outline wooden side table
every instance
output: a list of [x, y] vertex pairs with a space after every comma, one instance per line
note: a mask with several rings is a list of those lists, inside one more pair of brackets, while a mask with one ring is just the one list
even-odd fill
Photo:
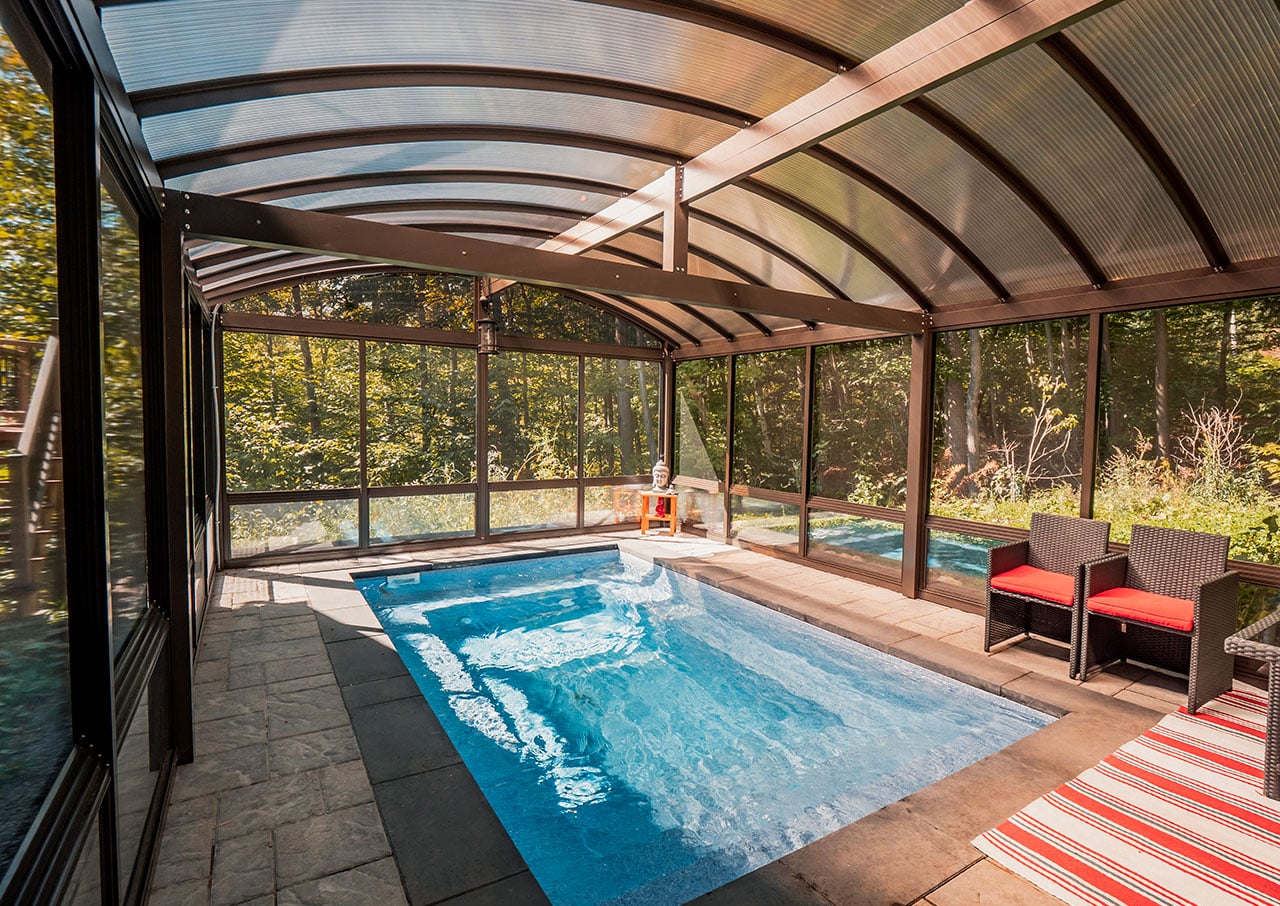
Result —
[[[675, 535], [678, 523], [678, 492], [640, 491], [641, 504], [640, 511], [640, 522], [642, 535], [647, 533], [651, 521], [661, 522], [666, 521], [670, 527], [670, 534]], [[650, 513], [650, 500], [665, 500], [665, 514], [661, 516]]]

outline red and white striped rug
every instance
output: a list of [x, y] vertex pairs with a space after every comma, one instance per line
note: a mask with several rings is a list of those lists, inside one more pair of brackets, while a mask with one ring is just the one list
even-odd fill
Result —
[[1168, 715], [1146, 733], [1073, 780], [1030, 804], [998, 827], [976, 838], [974, 845], [1002, 865], [1065, 902], [1082, 906], [1219, 906], [1280, 904], [1280, 803], [1260, 795], [1266, 696], [1252, 691], [1235, 691], [1222, 696], [1191, 717], [1183, 711]]

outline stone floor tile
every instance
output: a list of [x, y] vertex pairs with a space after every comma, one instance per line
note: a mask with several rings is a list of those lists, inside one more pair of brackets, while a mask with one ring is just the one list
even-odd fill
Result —
[[288, 656], [282, 659], [269, 662], [262, 665], [265, 681], [274, 683], [307, 676], [331, 674], [332, 670], [329, 659], [324, 652], [297, 656]]
[[217, 659], [215, 660], [204, 660], [197, 663], [195, 668], [193, 680], [197, 684], [217, 684], [225, 688], [228, 680], [229, 661], [225, 659]]
[[898, 625], [924, 617], [938, 615], [944, 611], [944, 606], [921, 600], [905, 598], [898, 602], [888, 611], [878, 617], [882, 621]]
[[181, 883], [170, 886], [157, 887], [153, 885], [148, 902], [150, 906], [210, 906], [210, 888], [208, 878], [202, 878]]
[[302, 772], [359, 759], [360, 750], [351, 727], [345, 724], [312, 733], [268, 740], [270, 775], [275, 776]]
[[245, 714], [198, 723], [194, 726], [195, 744], [195, 755], [197, 759], [209, 755], [248, 745], [265, 743], [267, 739], [266, 711], [256, 711]]
[[407, 674], [363, 683], [359, 683], [341, 687], [341, 691], [347, 707], [351, 709], [401, 698], [421, 697], [422, 693], [413, 677]]
[[205, 796], [263, 781], [267, 778], [267, 749], [265, 745], [254, 745], [217, 753], [178, 768], [171, 799], [180, 801], [200, 796]]
[[385, 635], [373, 638], [363, 638], [331, 643], [327, 646], [334, 673], [341, 686], [381, 679], [407, 674], [407, 670], [391, 642]]
[[[277, 827], [275, 831], [277, 872], [281, 889], [321, 877], [391, 855], [377, 807], [372, 802]], [[447, 824], [456, 832], [456, 823], [451, 819]]]
[[227, 682], [227, 689], [232, 690], [265, 685], [264, 666], [261, 662], [230, 667]]
[[338, 689], [335, 678], [329, 673], [319, 673], [273, 682], [267, 684], [267, 692], [269, 699], [273, 696], [278, 696], [282, 694], [320, 688], [331, 688], [337, 693]]
[[989, 859], [983, 859], [927, 896], [927, 902], [933, 906], [1061, 906], [1060, 900], [1036, 887], [1020, 877], [1004, 869]]
[[266, 705], [266, 693], [264, 687], [245, 687], [224, 692], [215, 692], [204, 696], [195, 703], [195, 723], [211, 721], [265, 711]]
[[322, 814], [326, 811], [318, 772], [311, 772], [275, 777], [256, 784], [222, 793], [220, 802], [217, 832], [219, 841], [273, 828], [311, 816]]
[[868, 618], [878, 619], [889, 613], [894, 611], [902, 604], [910, 600], [899, 594], [892, 596], [868, 596], [865, 592], [857, 598], [842, 605], [844, 608]]
[[262, 830], [252, 834], [218, 842], [214, 850], [211, 896], [212, 906], [229, 906], [242, 903], [266, 895], [272, 895], [276, 889], [273, 840], [270, 830]]
[[[833, 906], [833, 902], [825, 897], [806, 880], [781, 863], [775, 861], [764, 866], [692, 901], [696, 906]], [[448, 906], [453, 906], [453, 901], [449, 901]]]
[[376, 704], [352, 710], [351, 719], [369, 776], [374, 783], [458, 763], [460, 759], [450, 740], [426, 701], [421, 696]]
[[283, 659], [324, 654], [324, 644], [317, 634], [312, 637], [271, 642], [255, 642], [235, 645], [231, 650], [229, 658], [231, 666], [260, 662], [265, 664]]
[[216, 634], [202, 634], [197, 655], [197, 662], [222, 660], [228, 657], [235, 633], [218, 633]]
[[1185, 696], [1177, 703], [1170, 702], [1164, 698], [1156, 698], [1136, 690], [1131, 686], [1118, 692], [1114, 696], [1117, 700], [1126, 702], [1165, 713], [1171, 713], [1181, 706], [1186, 704]]
[[358, 760], [322, 767], [318, 772], [326, 811], [332, 812], [360, 804], [374, 801], [373, 790], [363, 763]]
[[347, 725], [348, 719], [342, 697], [335, 685], [326, 685], [320, 687], [295, 691], [281, 692], [268, 697], [267, 716], [269, 738], [275, 739], [304, 734]]
[[946, 643], [970, 652], [984, 654], [985, 636], [985, 627], [981, 627], [943, 636], [942, 640]]
[[358, 638], [365, 635], [384, 632], [381, 623], [368, 605], [358, 605], [329, 610], [317, 616], [321, 634], [325, 641], [335, 641]]
[[158, 858], [152, 885], [158, 887], [164, 887], [195, 879], [209, 878], [211, 870], [211, 859], [214, 840], [214, 818], [210, 818], [175, 826], [167, 819], [161, 840]]
[[319, 629], [313, 617], [303, 620], [283, 620], [265, 621], [260, 627], [231, 634], [236, 646], [248, 644], [275, 644], [313, 639], [319, 636]]
[[[280, 890], [276, 899], [277, 906], [408, 906], [394, 860], [389, 857], [370, 863]], [[510, 905], [516, 901], [506, 900]]]

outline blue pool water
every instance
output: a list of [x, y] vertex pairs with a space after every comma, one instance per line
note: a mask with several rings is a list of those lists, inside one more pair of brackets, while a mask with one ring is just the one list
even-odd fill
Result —
[[[903, 531], [901, 526], [868, 519], [864, 521], [830, 525], [812, 525], [810, 529], [810, 543], [880, 556], [890, 560], [901, 561], [903, 556]], [[955, 536], [935, 532], [929, 537], [927, 567], [934, 570], [945, 570], [966, 576], [986, 578], [988, 548], [1005, 542], [968, 536]]]
[[644, 561], [610, 550], [361, 579], [357, 583], [530, 868], [555, 906], [680, 903], [772, 861], [1027, 735], [1051, 721], [1041, 713], [918, 668]]

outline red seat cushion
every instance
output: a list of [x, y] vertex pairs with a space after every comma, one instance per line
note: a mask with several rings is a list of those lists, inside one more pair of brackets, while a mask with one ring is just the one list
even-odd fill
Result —
[[1192, 601], [1160, 595], [1126, 587], [1119, 587], [1103, 591], [1088, 598], [1087, 607], [1089, 611], [1189, 632], [1194, 626], [1194, 605]]
[[994, 588], [1012, 593], [1036, 597], [1065, 606], [1071, 606], [1074, 597], [1075, 577], [1041, 569], [1026, 565], [1021, 565], [1010, 570], [991, 577], [990, 584]]

